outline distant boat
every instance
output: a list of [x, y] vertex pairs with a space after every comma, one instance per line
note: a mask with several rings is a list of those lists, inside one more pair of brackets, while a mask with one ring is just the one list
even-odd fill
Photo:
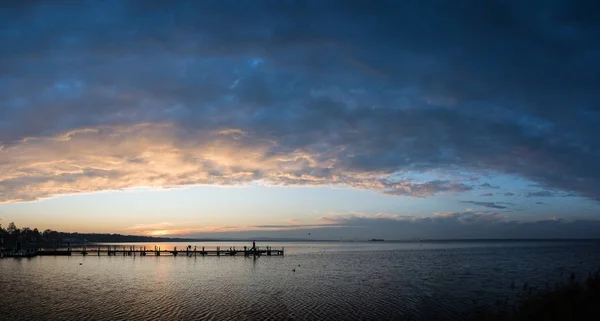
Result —
[[370, 242], [384, 242], [384, 239], [371, 239]]

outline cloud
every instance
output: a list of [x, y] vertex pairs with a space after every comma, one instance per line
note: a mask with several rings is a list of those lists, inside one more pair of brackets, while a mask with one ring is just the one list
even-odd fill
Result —
[[505, 209], [508, 207], [503, 206], [493, 202], [487, 202], [469, 201], [461, 201], [461, 203], [470, 204], [492, 208], [499, 209]]
[[129, 227], [125, 228], [125, 230], [137, 231], [140, 230], [162, 230], [170, 228], [174, 226], [174, 224], [173, 223], [165, 222], [158, 222], [160, 223], [144, 224], [139, 224]]
[[388, 195], [413, 196], [423, 197], [443, 192], [452, 192], [457, 193], [467, 191], [472, 189], [472, 187], [468, 185], [449, 181], [436, 180], [422, 183], [416, 183], [407, 181], [397, 182], [381, 181], [385, 187], [384, 193]]
[[335, 166], [339, 162], [336, 150], [319, 151], [299, 149], [278, 153], [272, 152], [279, 147], [277, 142], [246, 134], [242, 136], [231, 136], [241, 132], [229, 130], [227, 135], [223, 135], [223, 131], [213, 132], [199, 129], [192, 133], [188, 130], [179, 130], [171, 124], [139, 124], [132, 126], [109, 126], [88, 130], [79, 130], [51, 137], [30, 137], [18, 144], [0, 150], [0, 202], [31, 201], [56, 195], [107, 190], [117, 190], [140, 186], [149, 187], [168, 187], [199, 185], [242, 185], [257, 181], [267, 185], [309, 185], [348, 186], [360, 189], [374, 190], [391, 195], [423, 197], [445, 192], [458, 192], [472, 189], [467, 185], [447, 180], [438, 180], [421, 182], [403, 178], [398, 179], [380, 171], [347, 171], [345, 167]]
[[484, 183], [478, 186], [482, 187], [480, 188], [496, 189], [500, 188], [499, 186], [495, 186], [491, 185], [488, 183]]
[[124, 229], [127, 233], [131, 233], [139, 235], [161, 236], [184, 235], [223, 234], [227, 233], [248, 232], [288, 231], [327, 228], [341, 228], [346, 226], [336, 224], [305, 224], [301, 225], [297, 224], [275, 225], [234, 226], [204, 226], [196, 227], [199, 225], [193, 222], [177, 223], [162, 222], [153, 224], [142, 224], [129, 227]]
[[161, 223], [135, 226], [125, 230], [147, 235], [174, 235], [190, 237], [243, 238], [263, 237], [282, 238], [306, 238], [308, 233], [313, 237], [324, 240], [384, 238], [388, 240], [432, 239], [489, 239], [498, 238], [502, 239], [529, 238], [600, 238], [600, 220], [567, 220], [554, 218], [531, 221], [522, 221], [512, 220], [497, 211], [468, 211], [436, 213], [426, 216], [417, 216], [385, 213], [369, 214], [357, 212], [343, 213], [333, 213], [320, 217], [316, 223], [299, 225], [289, 224], [274, 225], [205, 227], [193, 222], [181, 223]]
[[550, 191], [544, 190], [546, 191], [530, 192], [529, 192], [524, 196], [529, 197], [551, 197], [556, 195], [556, 192]]
[[337, 227], [341, 227], [341, 225], [329, 224], [296, 224], [292, 225], [288, 224], [289, 225], [261, 225], [251, 226], [250, 229], [259, 230], [269, 230], [273, 229], [280, 230], [288, 230], [303, 229], [312, 228]]
[[[431, 216], [415, 217], [396, 215], [376, 215], [372, 216], [364, 214], [339, 214], [321, 218], [326, 222], [335, 223], [352, 227], [361, 227], [360, 231], [361, 235], [370, 235], [374, 237], [390, 239], [434, 239], [479, 238], [483, 239], [500, 238], [600, 238], [600, 220], [577, 220], [571, 221], [553, 218], [547, 220], [527, 221], [520, 221], [510, 220], [502, 214], [492, 211], [477, 212], [471, 211], [460, 212], [437, 213]], [[331, 231], [331, 235], [341, 235], [342, 229]]]
[[489, 197], [489, 196], [493, 196], [495, 194], [491, 193], [483, 193], [485, 194], [481, 194], [480, 196]]
[[511, 192], [506, 192], [505, 191], [504, 196], [514, 196], [515, 194]]
[[0, 14], [1, 70], [0, 99], [0, 202], [29, 201], [56, 195], [144, 186], [166, 187], [199, 184], [237, 185], [253, 181], [284, 185], [342, 185], [394, 195], [423, 197], [443, 193], [460, 193], [474, 188], [460, 179], [433, 178], [424, 181], [407, 178], [414, 173], [507, 174], [537, 183], [543, 188], [574, 193], [592, 199], [600, 198], [600, 151], [599, 68], [598, 21], [585, 13], [598, 11], [596, 3], [576, 4], [568, 1], [514, 2], [489, 5], [482, 2], [466, 6], [436, 3], [433, 11], [430, 1], [404, 2], [379, 1], [368, 10], [359, 5], [336, 1], [308, 2], [258, 1], [249, 5], [236, 1], [190, 2], [167, 6], [159, 1], [104, 1], [72, 6], [31, 2], [12, 6]]

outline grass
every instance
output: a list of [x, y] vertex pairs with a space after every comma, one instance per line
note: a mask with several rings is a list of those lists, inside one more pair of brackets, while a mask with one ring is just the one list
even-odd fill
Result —
[[559, 321], [600, 320], [600, 270], [594, 274], [590, 273], [586, 279], [582, 281], [576, 280], [575, 275], [571, 274], [569, 281], [565, 283], [556, 283], [554, 287], [541, 290], [536, 287], [531, 287], [526, 283], [519, 289], [517, 301], [511, 305], [506, 300], [501, 308], [495, 309], [477, 307], [472, 311], [471, 320], [510, 321]]
[[596, 320], [600, 319], [600, 271], [593, 274], [590, 274], [584, 282], [577, 282], [572, 274], [570, 280], [567, 284], [557, 284], [553, 290], [530, 294], [521, 301], [514, 316], [514, 320]]

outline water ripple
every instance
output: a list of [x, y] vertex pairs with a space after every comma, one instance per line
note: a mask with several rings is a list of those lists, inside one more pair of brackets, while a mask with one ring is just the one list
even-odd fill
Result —
[[284, 257], [263, 257], [256, 259], [240, 257], [143, 257], [39, 257], [31, 259], [0, 259], [0, 318], [8, 320], [294, 320], [335, 320], [346, 319], [369, 320], [392, 320], [410, 318], [417, 320], [436, 318], [459, 319], [462, 311], [515, 294], [509, 286], [512, 281], [538, 284], [558, 278], [561, 270], [565, 277], [572, 271], [583, 274], [595, 269], [600, 262], [600, 253], [597, 242], [567, 246], [555, 243], [542, 246], [421, 246], [416, 249], [404, 245], [358, 246], [350, 249], [336, 244], [312, 244], [290, 248], [289, 254]]

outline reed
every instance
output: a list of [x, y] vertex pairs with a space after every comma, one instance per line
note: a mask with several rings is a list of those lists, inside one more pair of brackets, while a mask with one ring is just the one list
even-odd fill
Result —
[[507, 300], [502, 300], [495, 308], [489, 307], [476, 306], [469, 317], [465, 318], [469, 320], [512, 321], [563, 321], [598, 320], [600, 316], [600, 269], [594, 273], [589, 273], [585, 279], [578, 279], [575, 274], [571, 274], [567, 282], [556, 282], [553, 287], [549, 286], [544, 288], [534, 287], [524, 283], [522, 287], [516, 288], [513, 282], [510, 287], [517, 290], [517, 300], [512, 303]]

